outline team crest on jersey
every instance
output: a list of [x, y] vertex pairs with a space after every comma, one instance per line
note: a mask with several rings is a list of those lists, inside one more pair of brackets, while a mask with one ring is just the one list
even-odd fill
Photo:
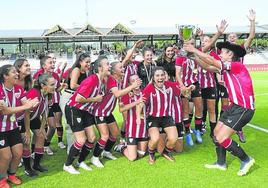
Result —
[[15, 97], [18, 98], [21, 96], [21, 91], [20, 91], [16, 93], [15, 92]]
[[5, 140], [1, 140], [0, 143], [1, 146], [4, 146], [5, 144]]
[[104, 119], [104, 117], [99, 117], [99, 118], [102, 122]]
[[81, 123], [81, 118], [76, 118], [78, 123]]
[[166, 89], [166, 92], [167, 94], [171, 92], [172, 90], [171, 86], [170, 88]]
[[134, 139], [133, 138], [129, 138], [129, 142], [132, 143]]

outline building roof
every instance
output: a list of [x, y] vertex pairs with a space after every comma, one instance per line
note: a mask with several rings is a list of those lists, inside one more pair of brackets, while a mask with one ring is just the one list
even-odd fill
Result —
[[[127, 38], [131, 40], [143, 39], [147, 39], [149, 40], [152, 35], [153, 39], [166, 40], [167, 38], [174, 39], [174, 36], [178, 35], [178, 30], [175, 25], [170, 27], [137, 27], [129, 28], [119, 23], [112, 28], [103, 28], [95, 27], [89, 24], [82, 28], [64, 28], [59, 25], [55, 26], [50, 29], [40, 30], [42, 29], [20, 30], [0, 30], [0, 43], [4, 43], [7, 41], [13, 41], [14, 43], [21, 39], [21, 41], [34, 40], [42, 40], [46, 39], [57, 40], [62, 41], [67, 39], [70, 40], [84, 40], [88, 41], [92, 40], [97, 41], [101, 36], [105, 41], [124, 40]], [[225, 34], [232, 33], [236, 33], [242, 36], [249, 33], [249, 26], [229, 26], [226, 30]], [[268, 24], [264, 25], [256, 26], [256, 37], [259, 38], [268, 37]], [[205, 34], [213, 35], [217, 31], [215, 26], [206, 26], [202, 28]]]

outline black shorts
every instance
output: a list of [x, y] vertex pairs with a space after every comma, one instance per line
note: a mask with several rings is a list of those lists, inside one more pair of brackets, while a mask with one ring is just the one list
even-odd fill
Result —
[[117, 121], [115, 119], [112, 113], [110, 116], [103, 117], [101, 116], [95, 116], [95, 121], [96, 125], [101, 124], [107, 124], [107, 125]]
[[[30, 120], [30, 129], [33, 130], [40, 129], [41, 125], [41, 121], [40, 118], [36, 118], [32, 120]], [[20, 128], [20, 133], [25, 133], [26, 129], [25, 128], [24, 119], [22, 119], [22, 120], [18, 122], [18, 124]]]
[[4, 132], [0, 132], [0, 149], [2, 149], [8, 147], [12, 147], [18, 144], [21, 144], [22, 143], [22, 139], [20, 133], [19, 128], [17, 128], [15, 129], [10, 131]]
[[59, 103], [54, 103], [53, 105], [49, 107], [48, 117], [54, 117], [54, 113], [58, 112], [62, 112], [61, 107], [60, 109]]
[[219, 98], [228, 98], [228, 93], [226, 87], [220, 84], [218, 84], [218, 92]]
[[202, 99], [216, 99], [217, 97], [217, 91], [215, 87], [211, 87], [209, 88], [205, 88], [201, 89]]
[[[194, 89], [191, 93], [191, 98], [201, 97], [201, 91], [200, 86], [198, 82], [193, 83], [194, 87], [195, 85], [195, 91]], [[181, 98], [185, 98], [182, 94], [181, 97]]]
[[157, 117], [149, 116], [147, 119], [146, 123], [147, 129], [152, 128], [150, 127], [155, 127], [159, 128], [159, 132], [162, 133], [163, 133], [163, 129], [167, 127], [175, 126], [175, 123], [172, 117], [171, 116], [163, 117]]
[[178, 138], [183, 138], [184, 134], [183, 125], [182, 121], [181, 123], [176, 123], [176, 126], [178, 134]]
[[91, 126], [95, 124], [94, 119], [94, 117], [86, 111], [82, 110], [79, 109], [75, 107], [71, 107], [68, 105], [66, 105], [65, 108], [65, 114], [67, 123], [70, 125], [72, 131], [74, 132], [78, 132], [83, 130], [86, 128]]
[[243, 127], [251, 120], [253, 116], [255, 111], [253, 110], [244, 108], [235, 104], [233, 104], [230, 108], [224, 111], [219, 120], [229, 127], [236, 131], [242, 130]]
[[128, 137], [130, 138], [126, 138], [127, 145], [137, 145], [139, 141], [140, 142], [147, 141], [150, 139], [148, 138], [136, 138]]

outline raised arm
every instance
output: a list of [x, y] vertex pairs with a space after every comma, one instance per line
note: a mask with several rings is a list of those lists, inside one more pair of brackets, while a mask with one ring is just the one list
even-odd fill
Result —
[[216, 24], [217, 32], [218, 33], [214, 34], [214, 35], [209, 42], [207, 46], [203, 47], [202, 51], [205, 52], [206, 52], [211, 49], [211, 48], [218, 39], [223, 33], [227, 27], [228, 25], [226, 21], [224, 20], [222, 20], [219, 26], [217, 25]]
[[122, 97], [122, 96], [127, 94], [128, 93], [132, 90], [140, 86], [142, 82], [140, 79], [136, 79], [134, 83], [127, 87], [123, 89], [121, 89], [121, 90], [116, 87], [112, 88], [111, 91], [114, 95], [116, 98]]
[[189, 43], [185, 43], [183, 47], [185, 51], [194, 53], [195, 56], [199, 58], [204, 62], [202, 63], [205, 63], [211, 66], [213, 66], [220, 70], [221, 68], [221, 63], [220, 61], [215, 59], [209, 55], [200, 51], [201, 50], [196, 49], [193, 45]]
[[255, 22], [256, 14], [254, 10], [252, 9], [250, 10], [249, 11], [249, 15], [247, 16], [250, 22], [250, 31], [249, 36], [244, 44], [244, 46], [246, 49], [250, 47], [253, 40], [255, 36]]
[[200, 56], [195, 55], [195, 59], [198, 64], [204, 69], [211, 72], [215, 72], [219, 73], [220, 71], [220, 69], [214, 66], [208, 64], [200, 58], [198, 57]]
[[133, 47], [127, 51], [127, 53], [125, 57], [122, 61], [122, 65], [125, 66], [127, 66], [128, 63], [131, 59], [134, 53], [136, 48], [140, 47], [143, 43], [143, 40], [138, 40], [138, 41], [134, 43]]

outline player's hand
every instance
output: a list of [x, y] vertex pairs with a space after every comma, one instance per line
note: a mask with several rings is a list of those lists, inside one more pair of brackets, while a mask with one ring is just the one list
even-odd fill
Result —
[[224, 32], [228, 26], [228, 25], [226, 20], [222, 20], [219, 26], [217, 24], [216, 27], [217, 29], [220, 34], [224, 33]]
[[92, 102], [101, 102], [103, 98], [103, 95], [96, 95], [98, 96], [94, 97], [94, 101]]
[[29, 145], [31, 140], [31, 133], [28, 131], [26, 131], [23, 138], [23, 142], [27, 145]]
[[256, 12], [252, 9], [249, 10], [249, 15], [247, 15], [247, 16], [250, 22], [251, 21], [255, 21], [256, 17]]
[[68, 88], [68, 84], [63, 82], [61, 83], [60, 84], [61, 89], [65, 89]]
[[140, 41], [139, 39], [136, 43], [135, 41], [134, 47], [137, 48], [141, 47], [144, 43], [144, 41], [140, 39]]
[[4, 100], [0, 100], [0, 111], [5, 109], [6, 108], [6, 104], [5, 104]]
[[29, 109], [31, 109], [35, 107], [39, 104], [39, 102], [38, 98], [33, 98], [35, 99], [30, 99], [32, 100], [28, 99], [24, 102], [23, 106], [26, 107], [27, 111]]
[[203, 30], [200, 29], [202, 28], [197, 28], [196, 32], [197, 36], [201, 37], [202, 35], [203, 37]]

